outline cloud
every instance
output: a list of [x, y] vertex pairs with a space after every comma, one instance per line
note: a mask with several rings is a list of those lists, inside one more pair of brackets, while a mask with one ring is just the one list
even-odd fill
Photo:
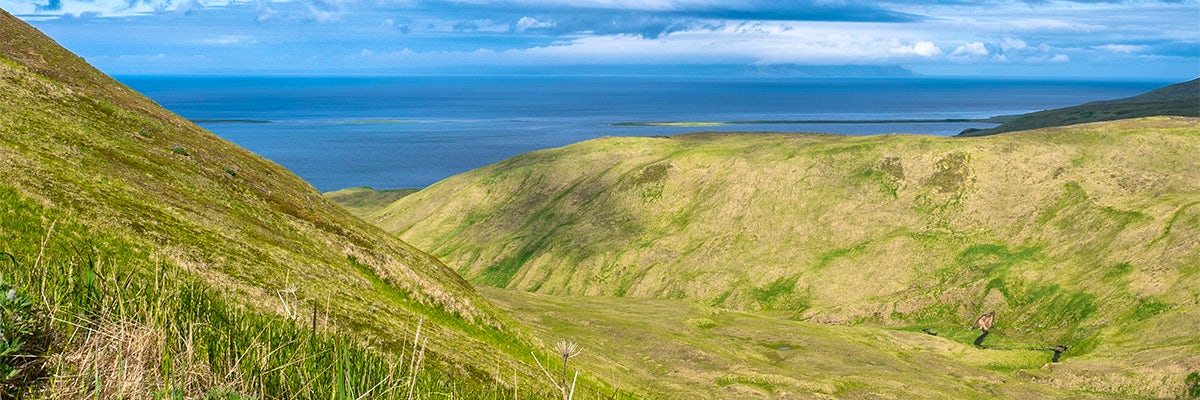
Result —
[[270, 0], [257, 0], [255, 9], [256, 19], [259, 23], [274, 19], [279, 14], [272, 6]]
[[891, 49], [890, 51], [895, 54], [902, 55], [914, 55], [922, 57], [932, 57], [942, 55], [943, 51], [933, 43], [928, 41], [922, 41], [914, 44], [898, 46]]
[[327, 23], [340, 20], [343, 16], [344, 12], [342, 8], [342, 3], [335, 0], [308, 0], [304, 2], [307, 13], [306, 17], [317, 22], [323, 23]]
[[186, 0], [178, 3], [175, 7], [175, 13], [182, 15], [189, 15], [203, 10], [205, 6], [197, 0]]
[[827, 65], [855, 64], [866, 65], [891, 65], [911, 61], [920, 61], [940, 57], [944, 52], [932, 41], [895, 39], [892, 34], [864, 35], [849, 35], [828, 26], [811, 26], [789, 27], [778, 24], [756, 23], [681, 31], [652, 38], [636, 35], [587, 36], [530, 48], [498, 50], [482, 48], [466, 51], [442, 51], [360, 52], [357, 56], [411, 65], [604, 65], [630, 64], [651, 65], [686, 64], [782, 64]]
[[952, 58], [965, 59], [980, 57], [986, 57], [989, 53], [983, 42], [972, 42], [957, 47], [950, 55]]
[[1110, 44], [1093, 46], [1093, 48], [1107, 52], [1127, 54], [1140, 53], [1148, 50], [1151, 46], [1140, 45]]
[[237, 45], [258, 44], [257, 40], [251, 37], [242, 35], [225, 35], [217, 37], [197, 40], [196, 43], [205, 45], [226, 46]]
[[118, 61], [119, 54], [204, 54], [212, 64], [252, 71], [271, 71], [273, 62], [298, 53], [292, 60], [329, 71], [357, 71], [369, 64], [382, 71], [407, 65], [452, 66], [456, 65], [689, 64], [906, 65], [918, 71], [936, 65], [993, 73], [988, 65], [1029, 68], [1056, 63], [1079, 71], [1087, 65], [1134, 65], [1152, 60], [1175, 63], [1193, 74], [1200, 56], [1200, 34], [1195, 28], [1196, 0], [1184, 0], [1175, 3], [1137, 0], [1097, 2], [1056, 0], [1030, 3], [1008, 0], [961, 1], [957, 0], [867, 2], [860, 0], [355, 0], [0, 0], [0, 6], [52, 33], [60, 41], [90, 58], [107, 55], [110, 67], [136, 63], [133, 57]]
[[542, 21], [536, 18], [530, 17], [523, 17], [513, 26], [513, 30], [517, 32], [524, 32], [530, 30], [553, 28], [557, 25], [553, 20], [547, 21]]
[[728, 1], [706, 0], [486, 0], [451, 0], [431, 3], [452, 4], [477, 9], [537, 10], [544, 12], [557, 12], [563, 14], [578, 14], [582, 12], [591, 12], [651, 15], [658, 16], [734, 20], [779, 21], [830, 21], [853, 22], [912, 22], [925, 18], [914, 14], [894, 11], [868, 2], [854, 1], [804, 0], [779, 1], [761, 0], [734, 0]]
[[51, 12], [58, 11], [62, 9], [62, 0], [49, 0], [46, 5], [35, 5], [37, 12]]
[[1028, 49], [1029, 45], [1024, 40], [1008, 37], [1006, 37], [1001, 40], [1000, 45], [1001, 50], [1005, 52], [1012, 51], [1018, 51]]

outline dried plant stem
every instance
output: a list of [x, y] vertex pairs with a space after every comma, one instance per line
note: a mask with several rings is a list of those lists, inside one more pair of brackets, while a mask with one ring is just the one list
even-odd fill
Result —
[[573, 396], [575, 392], [576, 384], [578, 376], [578, 370], [576, 370], [575, 373], [574, 377], [572, 380], [571, 388], [569, 393], [568, 400], [573, 400]]
[[[424, 319], [423, 318], [419, 320], [414, 339], [414, 344], [412, 356], [412, 362], [410, 362], [407, 399], [412, 400], [413, 392], [415, 387], [416, 375], [420, 365], [423, 362], [424, 354], [428, 341], [427, 337], [424, 341], [420, 341], [421, 331]], [[419, 340], [420, 342], [420, 348], [417, 347]]]

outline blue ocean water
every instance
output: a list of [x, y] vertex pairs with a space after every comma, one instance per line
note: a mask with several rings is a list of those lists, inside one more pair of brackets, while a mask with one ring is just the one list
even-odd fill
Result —
[[[224, 138], [285, 166], [323, 191], [360, 186], [383, 188], [422, 188], [450, 176], [530, 151], [561, 146], [602, 136], [639, 136], [672, 135], [698, 131], [755, 131], [822, 132], [848, 134], [915, 133], [950, 136], [970, 127], [990, 127], [994, 124], [972, 122], [798, 123], [793, 121], [927, 120], [974, 119], [1021, 113], [1135, 95], [1170, 82], [1007, 80], [929, 78], [878, 79], [720, 78], [688, 77], [470, 76], [376, 77], [187, 77], [157, 76], [119, 78], [166, 107]], [[621, 122], [725, 122], [760, 121], [716, 126], [626, 126]]]

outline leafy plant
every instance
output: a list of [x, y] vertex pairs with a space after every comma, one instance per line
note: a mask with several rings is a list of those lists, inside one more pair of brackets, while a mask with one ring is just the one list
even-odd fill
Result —
[[178, 155], [182, 155], [186, 156], [190, 155], [186, 147], [178, 145], [170, 147], [171, 152]]
[[24, 382], [38, 373], [37, 363], [38, 355], [34, 349], [39, 331], [32, 301], [13, 287], [0, 274], [0, 399], [17, 398], [24, 387]]
[[1200, 372], [1193, 372], [1188, 375], [1185, 381], [1183, 392], [1180, 397], [1182, 399], [1200, 399]]

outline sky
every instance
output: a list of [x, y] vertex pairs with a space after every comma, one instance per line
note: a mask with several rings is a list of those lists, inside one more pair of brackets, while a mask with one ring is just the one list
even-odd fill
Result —
[[742, 73], [803, 74], [815, 71], [872, 74], [885, 71], [937, 76], [987, 76], [1185, 80], [1200, 76], [1200, 0], [952, 0], [871, 2], [851, 0], [269, 0], [0, 0], [0, 8], [20, 17], [109, 74], [217, 74], [380, 75], [533, 71], [611, 73]]

